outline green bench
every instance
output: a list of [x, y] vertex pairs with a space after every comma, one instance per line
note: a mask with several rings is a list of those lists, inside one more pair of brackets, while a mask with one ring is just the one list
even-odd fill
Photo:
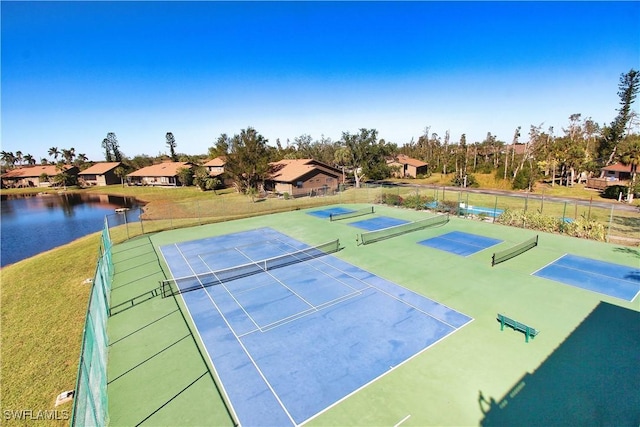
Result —
[[534, 328], [512, 319], [501, 314], [497, 314], [497, 318], [501, 325], [501, 331], [503, 330], [505, 325], [510, 327], [517, 331], [522, 331], [525, 335], [525, 341], [528, 342], [530, 337], [533, 339], [540, 332]]

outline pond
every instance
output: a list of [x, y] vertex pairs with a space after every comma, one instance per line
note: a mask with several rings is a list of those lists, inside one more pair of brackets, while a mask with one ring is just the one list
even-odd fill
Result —
[[[35, 195], [1, 195], [0, 266], [3, 267], [65, 244], [84, 236], [101, 230], [104, 226], [105, 216], [115, 214], [115, 209], [126, 207], [133, 209], [139, 208], [142, 204], [133, 198], [107, 195], [67, 193], [51, 194], [42, 193]], [[115, 225], [110, 217], [110, 225]], [[133, 221], [128, 215], [127, 221]]]

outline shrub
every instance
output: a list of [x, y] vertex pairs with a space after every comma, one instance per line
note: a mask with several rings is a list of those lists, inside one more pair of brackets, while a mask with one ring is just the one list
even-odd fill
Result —
[[627, 186], [617, 185], [612, 185], [614, 186], [609, 186], [602, 192], [602, 196], [605, 198], [614, 199], [618, 199], [620, 192], [624, 196], [627, 194], [628, 188]]
[[453, 200], [443, 200], [438, 202], [436, 209], [437, 212], [450, 213], [456, 213], [458, 209], [458, 202]]
[[418, 210], [420, 209], [424, 209], [429, 202], [433, 201], [432, 197], [425, 196], [423, 195], [415, 194], [413, 195], [409, 195], [405, 197], [402, 203], [402, 206], [410, 209], [414, 209]]
[[[475, 188], [479, 187], [479, 184], [473, 174], [467, 174], [466, 179], [466, 187], [471, 187]], [[454, 176], [450, 184], [461, 187], [464, 186], [465, 182], [464, 177]]]
[[604, 241], [606, 237], [606, 233], [604, 225], [593, 220], [588, 220], [582, 217], [564, 226], [564, 232], [568, 235], [575, 237], [591, 239], [600, 241]]
[[529, 169], [521, 168], [517, 173], [512, 183], [512, 188], [516, 190], [521, 190], [528, 189], [531, 181], [531, 174]]
[[394, 206], [401, 206], [403, 203], [403, 198], [400, 196], [396, 194], [388, 193], [382, 193], [376, 197], [376, 203], [389, 205]]
[[543, 215], [536, 211], [530, 211], [506, 209], [500, 216], [496, 218], [496, 222], [501, 224], [523, 228], [539, 230], [546, 232], [559, 232], [561, 229], [561, 220], [554, 217]]

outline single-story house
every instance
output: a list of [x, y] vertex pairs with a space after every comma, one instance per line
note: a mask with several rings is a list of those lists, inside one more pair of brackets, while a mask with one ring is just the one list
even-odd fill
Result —
[[387, 162], [388, 166], [397, 168], [397, 172], [394, 172], [394, 176], [402, 178], [407, 177], [411, 177], [415, 178], [419, 175], [423, 175], [427, 173], [428, 169], [428, 164], [419, 160], [411, 158], [403, 154], [400, 154]]
[[121, 165], [121, 162], [102, 162], [95, 164], [78, 174], [79, 181], [85, 185], [90, 186], [103, 186], [117, 184], [121, 182], [121, 179], [114, 173], [115, 169]]
[[180, 186], [182, 185], [178, 177], [178, 171], [183, 168], [192, 168], [193, 164], [189, 162], [165, 162], [146, 167], [145, 167], [126, 175], [127, 183], [131, 185], [169, 186]]
[[343, 178], [342, 171], [336, 168], [312, 159], [286, 159], [276, 162], [270, 163], [271, 169], [270, 177], [265, 182], [265, 190], [283, 194], [287, 193], [293, 197], [311, 195], [321, 195], [330, 194], [336, 191]]
[[601, 168], [601, 174], [599, 178], [588, 178], [587, 180], [586, 187], [598, 189], [602, 190], [609, 186], [618, 185], [627, 185], [629, 180], [631, 179], [632, 165], [625, 165], [621, 163], [614, 163], [614, 164]]
[[[2, 186], [6, 188], [43, 187], [47, 187], [51, 186], [52, 178], [61, 172], [57, 165], [37, 165], [33, 166], [24, 166], [13, 169], [1, 175], [2, 182]], [[75, 166], [69, 165], [64, 165], [63, 167], [68, 175], [76, 176], [80, 170]]]

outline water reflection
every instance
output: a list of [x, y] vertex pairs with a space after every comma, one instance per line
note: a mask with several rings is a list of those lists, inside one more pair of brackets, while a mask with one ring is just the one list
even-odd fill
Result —
[[130, 223], [139, 220], [139, 209], [143, 204], [134, 198], [109, 195], [66, 193], [54, 194], [22, 195], [0, 195], [1, 204], [0, 265], [4, 266], [30, 257], [45, 251], [70, 242], [76, 239], [101, 230], [104, 225], [105, 217], [114, 215], [116, 209], [125, 207], [130, 209], [126, 219]]

